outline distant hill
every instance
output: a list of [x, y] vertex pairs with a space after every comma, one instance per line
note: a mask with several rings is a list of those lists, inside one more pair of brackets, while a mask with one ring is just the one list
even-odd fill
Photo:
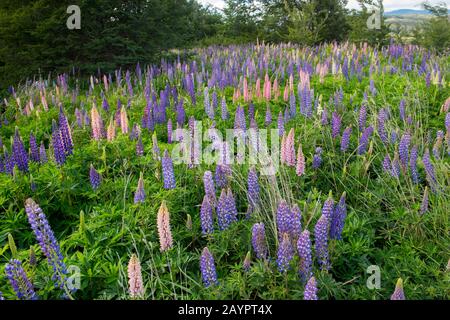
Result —
[[[391, 11], [387, 12], [384, 12], [385, 16], [393, 16], [412, 15], [430, 15], [432, 14], [430, 11], [426, 10], [405, 9], [404, 9], [400, 9]], [[449, 15], [450, 14], [450, 10], [448, 10]]]

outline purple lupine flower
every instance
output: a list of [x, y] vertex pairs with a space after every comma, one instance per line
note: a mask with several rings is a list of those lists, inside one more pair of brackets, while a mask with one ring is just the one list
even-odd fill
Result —
[[315, 151], [315, 153], [313, 157], [313, 163], [312, 165], [313, 169], [317, 169], [320, 168], [322, 161], [322, 155], [321, 157], [322, 151], [323, 151], [321, 147], [317, 147]]
[[109, 104], [106, 98], [103, 98], [102, 105], [102, 109], [103, 107], [104, 111], [109, 112], [110, 108]]
[[422, 159], [425, 169], [427, 180], [430, 186], [430, 187], [434, 192], [436, 189], [437, 182], [436, 178], [433, 164], [431, 162], [429, 150], [427, 147], [424, 154]]
[[365, 153], [367, 149], [371, 136], [373, 133], [373, 128], [372, 126], [368, 126], [363, 132], [360, 138], [359, 143], [358, 150], [358, 154], [361, 155]]
[[91, 185], [94, 190], [97, 190], [100, 185], [101, 181], [101, 177], [100, 175], [93, 166], [91, 163], [89, 173], [90, 181]]
[[291, 117], [295, 117], [296, 115], [296, 100], [294, 92], [291, 92], [289, 101], [290, 111], [290, 115]]
[[328, 125], [328, 114], [327, 109], [325, 106], [324, 108], [321, 115], [321, 122], [322, 126], [324, 126]]
[[200, 217], [202, 232], [205, 235], [213, 233], [214, 229], [213, 224], [213, 208], [210, 202], [210, 199], [206, 194], [203, 199], [203, 200], [200, 211]]
[[414, 184], [418, 184], [419, 180], [419, 177], [417, 169], [418, 150], [418, 146], [416, 145], [414, 145], [411, 150], [410, 157], [409, 165], [411, 172], [411, 177]]
[[214, 259], [212, 255], [207, 247], [205, 247], [202, 252], [200, 259], [200, 268], [204, 285], [207, 287], [213, 286], [218, 284], [217, 274], [216, 271]]
[[300, 209], [296, 203], [291, 209], [291, 216], [292, 220], [291, 231], [291, 235], [293, 239], [297, 239], [300, 235], [302, 231], [302, 213]]
[[228, 205], [228, 200], [227, 193], [225, 189], [222, 189], [221, 194], [217, 203], [217, 216], [218, 220], [219, 228], [221, 231], [225, 230], [230, 226], [231, 222], [231, 220], [228, 211], [227, 213]]
[[139, 156], [143, 156], [144, 154], [144, 146], [142, 140], [142, 138], [139, 134], [138, 140], [136, 144], [136, 155]]
[[315, 249], [316, 255], [322, 270], [329, 270], [328, 251], [328, 219], [326, 215], [322, 215], [316, 224], [314, 229], [315, 233]]
[[429, 201], [429, 197], [428, 188], [426, 185], [425, 189], [421, 205], [420, 210], [420, 214], [422, 214], [422, 215], [428, 211]]
[[347, 150], [349, 146], [351, 133], [352, 133], [352, 127], [350, 126], [344, 130], [341, 141], [341, 151], [343, 152], [347, 151]]
[[171, 159], [167, 150], [165, 150], [164, 155], [162, 159], [162, 170], [163, 174], [164, 188], [167, 190], [176, 188], [176, 183], [173, 165], [172, 159]]
[[333, 112], [332, 115], [332, 137], [333, 139], [337, 138], [340, 134], [341, 126], [342, 121], [341, 118], [337, 112]]
[[177, 122], [179, 125], [183, 125], [185, 122], [186, 117], [186, 113], [184, 107], [184, 102], [183, 98], [181, 98], [178, 103], [177, 106]]
[[285, 132], [284, 123], [283, 115], [281, 111], [280, 110], [278, 117], [278, 126], [279, 136], [283, 136], [284, 132]]
[[14, 157], [11, 155], [9, 155], [7, 150], [5, 148], [4, 153], [4, 160], [5, 172], [9, 174], [9, 175], [13, 175], [14, 168], [15, 164]]
[[36, 140], [36, 138], [32, 132], [30, 134], [30, 139], [29, 141], [30, 145], [30, 149], [31, 159], [33, 162], [40, 163], [39, 150]]
[[386, 154], [386, 155], [383, 161], [382, 166], [383, 164], [383, 169], [386, 173], [390, 173], [391, 172], [392, 164], [390, 159], [389, 154]]
[[391, 296], [390, 300], [405, 300], [405, 297], [403, 289], [403, 280], [400, 278], [399, 278], [396, 284], [396, 286], [394, 292]]
[[221, 116], [222, 120], [227, 120], [229, 118], [229, 114], [228, 111], [225, 97], [222, 98], [221, 107]]
[[140, 175], [140, 179], [139, 177], [138, 183], [134, 197], [134, 202], [135, 204], [139, 203], [143, 203], [145, 201], [146, 195], [144, 187], [144, 181], [143, 174], [141, 171]]
[[216, 203], [216, 189], [215, 189], [213, 177], [211, 171], [205, 171], [203, 178], [204, 187], [205, 191], [205, 194], [208, 198], [212, 206], [213, 205]]
[[402, 167], [406, 169], [408, 165], [409, 153], [409, 149], [411, 141], [411, 135], [407, 132], [402, 135], [399, 145], [399, 155]]
[[62, 140], [61, 133], [55, 121], [53, 119], [52, 126], [52, 141], [55, 160], [58, 165], [63, 165], [66, 159], [66, 155], [63, 144]]
[[310, 232], [305, 229], [300, 235], [297, 242], [297, 250], [300, 260], [299, 273], [302, 280], [306, 282], [312, 275], [312, 264], [311, 247]]
[[231, 168], [227, 165], [222, 165], [218, 164], [216, 167], [215, 174], [215, 176], [214, 176], [216, 184], [218, 188], [224, 188], [227, 186], [228, 182], [228, 178], [231, 174]]
[[[30, 198], [25, 201], [25, 211], [32, 229], [40, 246], [43, 253], [46, 257], [49, 264], [53, 270], [52, 280], [55, 281], [55, 287], [62, 289], [66, 289], [67, 275], [67, 271], [59, 245], [49, 224], [47, 219], [41, 208]], [[76, 289], [72, 289], [73, 292]]]
[[267, 105], [265, 117], [265, 125], [268, 126], [272, 123], [272, 116], [271, 112], [270, 107], [271, 106]]
[[293, 223], [293, 219], [291, 211], [286, 201], [282, 199], [278, 206], [277, 211], [276, 219], [277, 223], [278, 232], [281, 242], [281, 238], [284, 233], [291, 234], [291, 228]]
[[364, 105], [362, 105], [359, 111], [359, 120], [358, 118], [359, 131], [362, 132], [364, 131], [366, 125], [367, 113], [367, 107]]
[[399, 178], [401, 172], [400, 165], [399, 154], [396, 150], [393, 161], [392, 162], [391, 175], [396, 178]]
[[39, 149], [39, 153], [40, 163], [43, 164], [47, 162], [47, 156], [45, 146], [43, 142], [42, 141]]
[[70, 126], [66, 117], [64, 113], [62, 105], [60, 107], [59, 117], [58, 119], [59, 123], [58, 123], [61, 134], [62, 144], [64, 148], [65, 155], [69, 155], [73, 153], [73, 144], [72, 137], [70, 129]]
[[279, 245], [277, 256], [277, 260], [278, 270], [282, 273], [284, 273], [288, 271], [290, 267], [290, 263], [293, 258], [294, 254], [294, 250], [288, 233], [283, 233], [281, 239], [281, 241]]
[[332, 239], [341, 240], [342, 238], [342, 232], [345, 224], [345, 220], [347, 215], [347, 210], [345, 201], [346, 195], [345, 191], [340, 199], [339, 203], [336, 205], [333, 211], [331, 219], [330, 234], [330, 238]]
[[311, 277], [308, 281], [305, 287], [304, 294], [304, 300], [318, 300], [317, 293], [317, 286], [315, 277]]
[[383, 143], [387, 144], [388, 142], [388, 136], [385, 127], [385, 122], [387, 118], [387, 114], [385, 109], [380, 109], [377, 120], [377, 130], [380, 137]]
[[12, 287], [15, 292], [18, 299], [23, 300], [37, 300], [38, 298], [34, 290], [34, 288], [25, 271], [22, 266], [21, 262], [16, 259], [11, 259], [10, 262], [6, 265], [5, 269], [6, 275]]
[[397, 141], [397, 133], [394, 129], [391, 133], [391, 137], [390, 140], [391, 144], [395, 144]]
[[258, 259], [266, 259], [268, 254], [268, 249], [266, 243], [265, 227], [264, 223], [260, 222], [262, 223], [257, 223], [253, 225], [252, 230], [252, 245], [256, 255]]
[[231, 188], [228, 188], [227, 193], [226, 210], [229, 216], [230, 223], [231, 222], [233, 222], [237, 221], [237, 214], [238, 214], [235, 200], [234, 196], [232, 192]]
[[19, 133], [18, 127], [15, 128], [15, 133], [12, 148], [12, 152], [11, 157], [15, 158], [14, 159], [14, 162], [17, 166], [20, 171], [24, 172], [28, 172], [29, 169], [28, 164], [28, 156], [26, 151], [22, 140]]
[[168, 140], [168, 144], [171, 144], [172, 142], [172, 136], [173, 128], [172, 121], [170, 118], [167, 123], [167, 130]]
[[253, 166], [249, 171], [248, 176], [248, 196], [249, 204], [252, 209], [256, 208], [259, 203], [260, 186], [259, 185], [257, 172]]
[[328, 221], [331, 221], [332, 216], [334, 208], [334, 200], [332, 196], [332, 195], [331, 191], [330, 193], [322, 208], [322, 215], [326, 216]]
[[249, 272], [251, 267], [251, 255], [250, 251], [248, 251], [243, 263], [243, 267], [245, 272]]

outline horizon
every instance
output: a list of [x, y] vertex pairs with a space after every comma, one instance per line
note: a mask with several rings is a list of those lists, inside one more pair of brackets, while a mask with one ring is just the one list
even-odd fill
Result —
[[[423, 10], [421, 5], [426, 1], [420, 0], [383, 0], [385, 12], [388, 12], [403, 9]], [[200, 3], [205, 4], [209, 4], [219, 9], [223, 9], [225, 4], [223, 0], [199, 0]], [[450, 0], [431, 0], [427, 2], [433, 5], [444, 4], [448, 7], [450, 7]], [[360, 9], [358, 2], [355, 0], [349, 0], [348, 5], [347, 3], [347, 8], [352, 9]]]

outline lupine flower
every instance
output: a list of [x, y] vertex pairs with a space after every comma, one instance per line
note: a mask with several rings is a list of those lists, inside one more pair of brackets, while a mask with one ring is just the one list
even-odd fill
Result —
[[260, 190], [257, 173], [254, 167], [253, 167], [249, 169], [248, 178], [248, 196], [249, 204], [252, 209], [256, 208], [259, 203]]
[[327, 199], [324, 203], [324, 204], [322, 208], [322, 215], [325, 215], [330, 223], [332, 215], [333, 214], [334, 206], [334, 199], [333, 199], [331, 191], [330, 192], [329, 196]]
[[284, 233], [291, 234], [292, 227], [293, 223], [293, 219], [291, 211], [286, 201], [282, 199], [278, 206], [277, 211], [276, 219], [277, 223], [278, 233], [281, 241], [281, 237]]
[[164, 156], [162, 160], [162, 170], [163, 174], [164, 188], [167, 190], [176, 188], [176, 184], [174, 172], [172, 159], [170, 157], [167, 150], [165, 150]]
[[400, 102], [399, 108], [400, 116], [401, 121], [405, 121], [406, 117], [406, 113], [405, 109], [406, 103], [404, 99], [403, 98]]
[[310, 232], [305, 229], [300, 235], [297, 242], [297, 250], [300, 260], [299, 274], [302, 280], [305, 281], [312, 276], [312, 266], [311, 247]]
[[359, 111], [359, 120], [358, 118], [359, 130], [361, 132], [363, 132], [365, 128], [367, 116], [367, 107], [364, 105], [362, 105]]
[[63, 110], [62, 106], [61, 104], [59, 115], [59, 126], [61, 134], [61, 137], [66, 155], [68, 155], [72, 154], [73, 150], [73, 144], [71, 131], [70, 126], [66, 117]]
[[342, 233], [344, 226], [347, 213], [346, 202], [345, 204], [346, 193], [344, 192], [340, 199], [339, 203], [336, 205], [334, 209], [331, 217], [330, 236], [331, 239], [335, 239], [339, 240], [342, 239]]
[[407, 131], [406, 133], [402, 135], [399, 145], [399, 155], [402, 167], [406, 170], [408, 166], [409, 153], [409, 149], [411, 141], [411, 136]]
[[30, 133], [30, 137], [29, 141], [30, 145], [30, 153], [31, 157], [30, 157], [33, 162], [39, 163], [40, 161], [39, 153], [39, 149], [37, 145], [36, 138], [33, 133]]
[[99, 113], [95, 105], [94, 105], [91, 110], [91, 123], [93, 138], [96, 140], [101, 140], [103, 137], [103, 131], [104, 129], [103, 122]]
[[123, 134], [128, 134], [129, 130], [127, 113], [125, 108], [123, 105], [120, 111], [120, 124], [121, 130]]
[[129, 293], [131, 299], [142, 299], [144, 296], [144, 288], [142, 276], [141, 267], [139, 259], [136, 254], [132, 254], [132, 255], [129, 261], [128, 268], [128, 275]]
[[278, 117], [278, 122], [277, 122], [278, 124], [279, 136], [283, 136], [285, 130], [284, 127], [284, 121], [282, 112], [280, 110]]
[[322, 126], [324, 126], [328, 125], [328, 112], [326, 107], [324, 107], [324, 108], [321, 115], [321, 122]]
[[222, 120], [227, 120], [229, 118], [229, 114], [227, 108], [226, 100], [224, 96], [222, 99], [221, 106], [221, 116]]
[[187, 214], [186, 223], [186, 229], [190, 231], [192, 230], [192, 218], [190, 214]]
[[349, 146], [350, 138], [352, 131], [352, 127], [350, 126], [344, 130], [341, 141], [341, 151], [343, 152], [347, 151], [347, 150]]
[[418, 148], [418, 146], [416, 145], [411, 149], [409, 165], [411, 172], [411, 177], [414, 184], [418, 184], [419, 180], [419, 178], [417, 168]]
[[227, 165], [222, 165], [218, 164], [216, 167], [215, 174], [214, 179], [215, 177], [216, 186], [219, 188], [224, 188], [227, 186], [228, 182], [228, 178], [231, 174], [231, 168]]
[[244, 260], [243, 264], [243, 268], [245, 272], [249, 272], [251, 267], [251, 255], [250, 251], [248, 251]]
[[163, 201], [158, 212], [157, 219], [157, 226], [160, 243], [160, 248], [161, 252], [167, 251], [173, 247], [173, 240], [170, 225], [170, 217], [168, 209], [165, 201]]
[[393, 300], [405, 300], [405, 297], [403, 289], [403, 280], [400, 278], [399, 278], [396, 284], [396, 286], [393, 294], [392, 294], [390, 299]]
[[388, 143], [388, 136], [385, 127], [385, 123], [387, 116], [386, 110], [385, 109], [381, 109], [378, 114], [377, 123], [377, 129], [381, 139], [383, 142], [384, 143]]
[[368, 144], [371, 136], [373, 132], [373, 128], [372, 126], [368, 126], [363, 132], [360, 138], [359, 143], [358, 150], [358, 154], [361, 155], [365, 153], [367, 149]]
[[152, 150], [154, 159], [155, 159], [159, 160], [160, 156], [160, 150], [158, 144], [157, 136], [156, 135], [156, 131], [152, 136], [152, 145], [153, 143]]
[[202, 230], [202, 233], [205, 235], [213, 233], [214, 229], [213, 222], [213, 208], [210, 202], [210, 199], [206, 194], [203, 199], [203, 200], [200, 211], [200, 218]]
[[116, 129], [114, 120], [111, 118], [110, 122], [107, 129], [107, 141], [110, 142], [114, 141], [116, 134]]
[[231, 218], [228, 211], [227, 212], [228, 205], [227, 201], [228, 203], [227, 193], [225, 189], [222, 189], [220, 197], [217, 204], [217, 216], [218, 220], [219, 228], [221, 231], [227, 229], [231, 223]]
[[139, 135], [138, 140], [136, 144], [136, 155], [139, 156], [143, 156], [144, 154], [144, 148], [142, 140], [142, 137], [140, 136]]
[[305, 287], [304, 294], [304, 300], [318, 300], [317, 293], [317, 286], [315, 277], [311, 277], [308, 281]]
[[24, 270], [20, 261], [16, 259], [12, 259], [6, 266], [5, 269], [6, 275], [12, 287], [15, 292], [18, 299], [23, 300], [37, 300], [38, 298], [35, 292], [32, 284], [28, 278]]
[[333, 139], [337, 138], [340, 134], [341, 126], [342, 119], [341, 118], [337, 112], [333, 112], [332, 117], [332, 137]]
[[297, 239], [300, 235], [302, 231], [302, 213], [298, 205], [294, 205], [291, 209], [292, 224], [291, 227], [291, 236], [295, 239]]
[[300, 144], [298, 149], [297, 156], [296, 174], [299, 176], [302, 176], [305, 172], [305, 158], [302, 149], [302, 145]]
[[428, 188], [426, 185], [425, 189], [421, 205], [420, 210], [420, 214], [423, 214], [427, 212], [428, 211], [429, 201], [429, 195]]
[[91, 185], [94, 190], [97, 190], [100, 185], [101, 181], [101, 177], [100, 175], [93, 166], [91, 163], [90, 168], [89, 175], [90, 177], [90, 181]]
[[211, 286], [218, 285], [218, 282], [216, 270], [213, 256], [212, 255], [207, 247], [205, 247], [202, 252], [200, 259], [200, 268], [202, 276], [202, 277], [205, 287], [209, 287]]
[[256, 255], [258, 259], [266, 259], [268, 254], [268, 251], [266, 243], [265, 227], [264, 223], [257, 223], [253, 225], [252, 230], [252, 245]]
[[237, 214], [238, 214], [235, 200], [234, 196], [230, 187], [227, 191], [227, 196], [226, 209], [229, 215], [229, 218], [231, 222], [233, 222], [237, 221]]
[[203, 178], [204, 187], [205, 191], [205, 195], [209, 198], [209, 203], [210, 201], [211, 205], [215, 205], [216, 201], [216, 189], [215, 189], [213, 177], [211, 171], [205, 171]]
[[56, 161], [58, 165], [63, 165], [66, 159], [66, 153], [65, 153], [61, 135], [61, 133], [55, 121], [53, 119], [52, 126], [52, 141], [55, 160]]
[[329, 270], [328, 251], [328, 223], [329, 225], [328, 219], [326, 215], [322, 215], [316, 224], [314, 229], [315, 233], [315, 250], [317, 258], [321, 266], [321, 270]]
[[143, 174], [141, 171], [140, 175], [140, 179], [139, 177], [137, 188], [134, 197], [134, 202], [135, 204], [139, 203], [143, 203], [145, 200], [146, 196], [144, 188], [144, 181]]
[[438, 159], [440, 158], [440, 149], [441, 149], [444, 138], [444, 132], [441, 130], [440, 129], [437, 133], [436, 141], [432, 149], [434, 157]]
[[285, 148], [286, 150], [286, 165], [293, 167], [295, 167], [296, 162], [295, 155], [295, 132], [293, 127], [289, 132], [285, 142], [286, 144]]
[[271, 112], [270, 107], [271, 106], [267, 105], [265, 117], [265, 125], [268, 126], [272, 123], [272, 116]]
[[431, 162], [429, 151], [427, 147], [423, 156], [422, 160], [425, 168], [427, 179], [428, 182], [432, 190], [435, 191], [436, 189], [437, 182], [435, 174], [434, 167]]
[[167, 123], [167, 130], [168, 140], [168, 144], [171, 144], [172, 142], [172, 136], [173, 128], [172, 121], [170, 118]]
[[289, 234], [285, 233], [283, 233], [281, 239], [278, 250], [277, 257], [278, 270], [282, 273], [284, 273], [288, 271], [290, 266], [289, 266], [292, 259], [294, 255], [294, 251], [292, 245], [292, 243], [290, 239]]
[[47, 162], [47, 156], [45, 146], [43, 142], [42, 141], [39, 149], [39, 155], [40, 163], [43, 164]]
[[28, 172], [28, 156], [26, 151], [22, 140], [20, 136], [18, 128], [16, 126], [15, 131], [15, 133], [12, 148], [12, 155], [11, 155], [14, 159], [14, 161], [20, 171], [24, 172]]
[[396, 178], [398, 178], [400, 175], [401, 170], [400, 167], [399, 153], [396, 151], [394, 155], [394, 158], [392, 162], [391, 175]]
[[315, 153], [313, 159], [313, 163], [312, 165], [313, 169], [316, 169], [320, 168], [322, 162], [322, 158], [321, 156], [322, 152], [322, 148], [321, 147], [317, 147], [315, 151]]
[[25, 201], [25, 209], [29, 222], [43, 253], [46, 257], [49, 264], [53, 270], [52, 280], [55, 281], [55, 286], [64, 289], [66, 285], [66, 280], [67, 270], [63, 260], [59, 245], [48, 222], [46, 217], [39, 206], [30, 198]]

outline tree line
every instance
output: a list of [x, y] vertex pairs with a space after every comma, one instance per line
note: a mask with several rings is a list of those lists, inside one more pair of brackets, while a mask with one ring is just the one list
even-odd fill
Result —
[[[393, 34], [384, 22], [379, 30], [368, 30], [366, 23], [372, 12], [369, 7], [376, 4], [382, 9], [382, 0], [359, 0], [361, 10], [346, 10], [347, 0], [226, 0], [224, 10], [220, 11], [213, 7], [201, 5], [195, 0], [131, 0], [127, 1], [109, 0], [42, 0], [38, 1], [22, 0], [1, 0], [0, 5], [0, 91], [34, 76], [46, 77], [51, 72], [56, 73], [74, 69], [81, 74], [89, 74], [100, 71], [110, 72], [119, 67], [130, 67], [138, 62], [145, 63], [158, 62], [172, 48], [186, 48], [202, 45], [253, 42], [257, 39], [273, 43], [290, 41], [310, 45], [334, 41], [365, 41], [373, 45], [382, 45], [388, 42]], [[446, 6], [426, 6], [435, 16], [414, 30], [413, 42], [442, 51], [450, 46], [450, 27]], [[68, 5], [79, 5], [81, 12], [81, 30], [69, 30], [66, 25]], [[403, 39], [399, 31], [398, 42]]]

